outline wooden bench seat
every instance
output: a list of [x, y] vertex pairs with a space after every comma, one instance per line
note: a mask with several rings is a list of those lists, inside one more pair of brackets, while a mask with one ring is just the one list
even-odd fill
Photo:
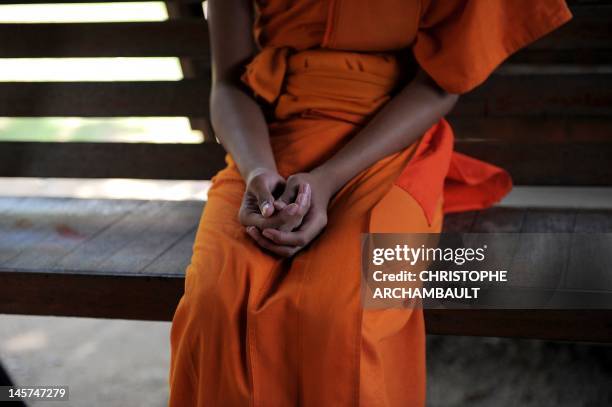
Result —
[[[198, 222], [204, 203], [199, 201], [159, 201], [0, 197], [0, 313], [7, 313], [160, 320], [170, 320], [183, 288], [185, 268], [188, 264]], [[608, 293], [611, 305], [609, 310], [552, 311], [548, 310], [427, 311], [428, 333], [439, 334], [504, 336], [612, 342], [612, 283]], [[612, 232], [612, 210], [583, 210], [508, 208], [494, 208], [481, 212], [471, 212], [447, 216], [445, 231], [462, 232]], [[605, 283], [600, 290], [606, 294]]]
[[[0, 141], [0, 177], [122, 178], [208, 180], [224, 165], [222, 147], [216, 143], [207, 120], [210, 65], [207, 28], [200, 0], [167, 0], [169, 20], [151, 22], [0, 24], [1, 58], [158, 57], [179, 57], [185, 79], [176, 81], [78, 82], [0, 82], [0, 117], [133, 117], [168, 116], [189, 117], [192, 127], [203, 132], [204, 142], [197, 144], [151, 143], [40, 142]], [[203, 202], [177, 202], [32, 198], [0, 198], [0, 313], [7, 313], [160, 320], [169, 320], [182, 291], [185, 270]], [[481, 87], [463, 97], [449, 117], [457, 136], [457, 150], [507, 168], [517, 185], [578, 186], [612, 187], [612, 85], [612, 2], [608, 0], [568, 0], [575, 18], [565, 26], [513, 56]], [[426, 318], [429, 333], [440, 334], [504, 336], [612, 342], [612, 310], [551, 311], [454, 311], [428, 310]], [[612, 211], [595, 211], [495, 208], [487, 211], [448, 216], [446, 231], [566, 232], [585, 231], [612, 232]], [[42, 0], [14, 0], [7, 3], [48, 3]], [[68, 0], [75, 4], [92, 0]]]

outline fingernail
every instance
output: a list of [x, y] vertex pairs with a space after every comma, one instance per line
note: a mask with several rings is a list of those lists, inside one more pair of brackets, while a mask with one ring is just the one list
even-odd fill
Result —
[[261, 211], [262, 215], [265, 215], [268, 208], [270, 207], [270, 203], [268, 202], [264, 202], [261, 206]]
[[268, 229], [265, 229], [262, 233], [265, 237], [270, 238], [272, 238], [273, 235], [271, 233]]
[[298, 206], [294, 203], [295, 204], [292, 204], [287, 207], [287, 211], [289, 215], [294, 215], [296, 214], [298, 210]]

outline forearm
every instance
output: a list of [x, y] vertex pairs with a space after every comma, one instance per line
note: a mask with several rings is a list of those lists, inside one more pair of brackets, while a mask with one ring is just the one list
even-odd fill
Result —
[[276, 171], [276, 166], [270, 143], [268, 129], [261, 109], [254, 99], [243, 91], [238, 85], [227, 81], [221, 81], [214, 84], [211, 94], [211, 120], [216, 135], [237, 164], [240, 172], [245, 180], [252, 171], [259, 168], [263, 168]]
[[[423, 72], [419, 72], [415, 79], [401, 90], [354, 138], [329, 160], [313, 171], [328, 180], [330, 189], [333, 194], [360, 172], [387, 156], [402, 150], [414, 142], [453, 108], [458, 98], [456, 95], [449, 94], [441, 89]], [[334, 174], [333, 178], [328, 176]]]
[[276, 167], [270, 144], [268, 131], [264, 116], [257, 102], [244, 89], [240, 81], [240, 76], [245, 66], [258, 51], [252, 31], [254, 16], [253, 3], [245, 0], [208, 0], [208, 22], [211, 41], [212, 71], [211, 110], [211, 122], [216, 135], [235, 161], [243, 178], [248, 181], [249, 176], [256, 168], [263, 168], [276, 172]]

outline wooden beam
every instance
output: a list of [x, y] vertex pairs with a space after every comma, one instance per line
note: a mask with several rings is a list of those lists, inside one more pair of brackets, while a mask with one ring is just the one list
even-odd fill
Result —
[[[178, 179], [208, 179], [224, 166], [224, 149], [216, 143], [190, 144], [106, 143], [71, 143], [3, 142], [0, 146], [0, 176], [46, 177]], [[612, 167], [608, 164], [612, 153], [612, 143], [607, 141], [595, 142], [530, 142], [506, 140], [457, 140], [457, 150], [506, 168], [512, 175], [517, 185], [538, 185], [607, 186], [612, 185]]]
[[501, 118], [487, 117], [450, 117], [449, 121], [453, 128], [456, 138], [461, 140], [488, 141], [496, 140], [517, 143], [549, 143], [553, 144], [567, 142], [612, 142], [611, 136], [612, 130], [612, 118], [562, 117], [505, 117]]
[[209, 55], [207, 25], [204, 19], [190, 19], [154, 22], [63, 23], [16, 24], [16, 23], [0, 24], [0, 37], [3, 41], [3, 45], [0, 49], [0, 58], [23, 58], [96, 57], [143, 57], [188, 56], [208, 60]]
[[[16, 314], [64, 316], [170, 321], [183, 291], [184, 281], [183, 277], [123, 275], [93, 275], [85, 273], [59, 273], [27, 272], [16, 270], [0, 270], [2, 302], [0, 302], [0, 313]], [[425, 310], [426, 326], [428, 334], [480, 336], [511, 337], [612, 343], [612, 310], [513, 310], [432, 310]]]
[[[174, 81], [113, 82], [10, 82], [0, 83], [0, 116], [173, 116], [207, 117], [210, 84], [208, 76], [201, 79]], [[492, 76], [488, 82], [462, 98], [449, 117], [466, 116], [478, 117], [545, 116], [612, 117], [612, 73], [590, 74], [565, 74], [559, 73], [527, 75], [502, 73]]]
[[209, 94], [209, 82], [205, 80], [183, 80], [179, 81], [106, 82], [8, 82], [0, 83], [0, 116], [17, 117], [62, 116], [97, 117], [124, 116], [182, 116], [205, 117], [208, 110]]
[[191, 144], [108, 143], [67, 143], [5, 142], [0, 144], [0, 176], [99, 178], [185, 179], [209, 179], [219, 170], [224, 167], [224, 149], [217, 143]]
[[[211, 80], [210, 57], [205, 60], [186, 57], [180, 57], [180, 63], [184, 78], [189, 79], [200, 79]], [[205, 17], [202, 4], [198, 4], [170, 2], [166, 2], [166, 7], [170, 18], [175, 19], [196, 18], [203, 22]], [[205, 141], [212, 142], [216, 140], [210, 120], [210, 115], [208, 111], [205, 117], [193, 117], [189, 118], [192, 129], [199, 130], [202, 132]]]
[[534, 142], [530, 143], [506, 141], [482, 141], [458, 140], [456, 147], [458, 151], [500, 166], [508, 170], [517, 185], [602, 186], [612, 186], [612, 167], [608, 164], [612, 155], [612, 142], [580, 142], [558, 143]]
[[535, 71], [523, 74], [510, 72], [495, 74], [481, 86], [462, 97], [450, 116], [484, 116], [488, 117], [529, 116], [581, 116], [585, 117], [612, 116], [612, 73], [595, 73], [589, 74], [579, 73], [541, 72]]
[[612, 310], [439, 310], [431, 309], [425, 311], [426, 331], [430, 334], [451, 335], [507, 337], [573, 341], [602, 342], [608, 343], [612, 342]]

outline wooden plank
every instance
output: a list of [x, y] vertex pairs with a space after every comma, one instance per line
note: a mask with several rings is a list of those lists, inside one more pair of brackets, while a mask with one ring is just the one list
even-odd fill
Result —
[[577, 211], [572, 209], [567, 210], [563, 209], [531, 209], [525, 213], [525, 217], [520, 231], [524, 233], [563, 233], [567, 234], [574, 232], [577, 216]]
[[[0, 144], [0, 176], [118, 178], [181, 179], [208, 179], [225, 166], [223, 149], [220, 145], [211, 143], [199, 144], [90, 143], [49, 143], [5, 142]], [[508, 169], [517, 185], [582, 185], [603, 186], [612, 185], [612, 167], [608, 165], [612, 152], [612, 142], [598, 142], [547, 143], [534, 140], [530, 143], [509, 141], [457, 140], [457, 150]]]
[[466, 141], [458, 140], [456, 144], [457, 150], [464, 153], [508, 169], [517, 185], [522, 185], [605, 186], [612, 185], [612, 167], [609, 163], [612, 152], [612, 144], [603, 142], [585, 143], [559, 143], [553, 144], [535, 141], [531, 143], [490, 141]]
[[26, 199], [25, 197], [13, 197], [9, 196], [7, 197], [0, 197], [0, 216], [2, 216], [6, 213], [10, 213]]
[[[166, 7], [169, 17], [175, 19], [196, 18], [204, 22], [204, 11], [201, 4], [178, 3], [174, 2], [167, 2]], [[185, 57], [180, 57], [180, 63], [184, 78], [189, 79], [196, 79], [202, 77], [208, 78], [210, 71], [210, 59], [205, 60]], [[204, 118], [190, 117], [190, 123], [191, 127], [201, 131], [205, 140], [210, 142], [215, 141], [214, 131], [213, 131], [209, 115]]]
[[610, 343], [612, 339], [612, 310], [569, 310], [565, 311], [545, 310], [483, 310], [437, 310], [431, 309], [425, 311], [426, 331], [430, 334], [475, 336], [495, 336], [502, 337], [535, 338], [551, 340], [558, 340], [600, 342]]
[[574, 64], [585, 65], [592, 64], [599, 65], [612, 63], [612, 33], [609, 29], [609, 22], [612, 17], [612, 2], [572, 2], [571, 9], [573, 16], [572, 20], [550, 34], [545, 36], [510, 58], [510, 63], [551, 64]]
[[87, 271], [91, 273], [99, 268], [98, 266], [118, 251], [125, 245], [142, 236], [148, 224], [155, 221], [164, 203], [160, 201], [150, 201], [142, 204], [140, 208], [128, 217], [123, 218], [120, 222], [116, 223], [99, 234], [78, 247], [50, 266], [63, 270], [78, 270], [87, 264]]
[[[568, 264], [569, 252], [571, 245], [571, 233], [574, 228], [576, 213], [572, 210], [527, 210], [524, 216], [521, 228], [515, 231], [522, 232], [515, 248], [513, 257], [508, 269], [514, 271], [509, 274], [508, 281], [512, 286], [555, 289], [563, 286]], [[527, 294], [521, 301], [530, 301]], [[541, 295], [537, 298], [542, 301]]]
[[147, 22], [69, 23], [47, 23], [25, 24], [10, 23], [0, 24], [0, 36], [3, 40], [3, 45], [0, 49], [0, 58], [40, 58], [83, 57], [145, 57], [188, 56], [208, 60], [209, 56], [207, 25], [204, 19], [182, 19], [182, 20]]
[[589, 47], [580, 49], [563, 49], [559, 50], [543, 49], [536, 49], [528, 48], [513, 55], [509, 58], [507, 63], [514, 64], [531, 64], [535, 66], [539, 65], [543, 66], [551, 64], [580, 65], [586, 66], [591, 65], [602, 65], [607, 66], [612, 64], [612, 52], [608, 49], [590, 49]]
[[448, 119], [458, 139], [479, 141], [480, 140], [500, 140], [517, 143], [548, 142], [552, 143], [571, 142], [603, 142], [612, 143], [611, 133], [612, 129], [612, 118], [580, 118], [574, 117], [570, 118], [564, 117], [545, 118], [537, 117], [509, 117], [503, 118], [481, 117], [452, 117]]
[[16, 314], [78, 316], [83, 317], [152, 320], [170, 320], [173, 314], [184, 287], [184, 279], [180, 277], [149, 277], [129, 275], [90, 275], [87, 270], [77, 273], [27, 272], [23, 270], [0, 269], [0, 298], [0, 313]]
[[[157, 215], [156, 221], [148, 223], [140, 235], [123, 245], [120, 249], [95, 268], [99, 270], [112, 270], [116, 272], [132, 272], [142, 273], [144, 269], [175, 246], [184, 236], [194, 229], [202, 213], [203, 203], [191, 201], [165, 204]], [[108, 233], [115, 233], [111, 227]]]
[[571, 289], [592, 290], [601, 290], [606, 289], [612, 291], [612, 263], [608, 254], [612, 245], [612, 218], [607, 211], [590, 211], [577, 213], [574, 231], [577, 234], [573, 236], [571, 250], [569, 254], [569, 262], [566, 280], [566, 286]]
[[186, 268], [189, 264], [192, 255], [193, 247], [197, 231], [197, 227], [195, 227], [187, 233], [173, 246], [156, 259], [143, 270], [142, 269], [142, 274], [149, 275], [179, 275], [185, 272]]
[[208, 108], [209, 80], [198, 80], [164, 81], [120, 82], [0, 82], [0, 115], [14, 117], [59, 116], [100, 117], [115, 116], [186, 116], [203, 117], [207, 115]]
[[462, 97], [450, 116], [478, 116], [495, 117], [518, 116], [583, 116], [592, 117], [612, 115], [612, 73], [583, 74], [579, 73], [553, 73], [540, 75], [528, 74], [505, 74], [499, 73], [494, 75], [480, 87]]
[[[113, 276], [60, 273], [29, 273], [1, 270], [0, 278], [3, 282], [0, 291], [3, 299], [0, 303], [0, 313], [90, 317], [170, 321], [184, 288], [184, 279], [177, 277], [163, 277]], [[574, 310], [570, 311], [534, 310], [527, 312], [523, 310], [425, 310], [427, 333], [432, 334], [480, 336], [513, 337], [612, 343], [612, 310]]]
[[472, 233], [515, 233], [520, 231], [524, 221], [526, 212], [524, 209], [518, 208], [512, 208], [494, 207], [480, 212], [478, 212], [470, 231]]
[[609, 27], [609, 23], [612, 18], [612, 4], [608, 4], [586, 5], [588, 4], [575, 5], [570, 8], [574, 18], [550, 34], [533, 43], [529, 48], [533, 49], [567, 50], [570, 49], [601, 49], [612, 50], [612, 33]]
[[129, 178], [160, 179], [209, 179], [219, 170], [225, 166], [223, 147], [216, 143], [194, 144], [157, 144], [135, 143], [64, 143], [4, 142], [0, 145], [0, 176], [48, 177]]
[[468, 212], [455, 213], [444, 216], [444, 220], [443, 229], [445, 232], [456, 233], [465, 232], [470, 231], [475, 220], [477, 215], [477, 211], [470, 211]]
[[66, 200], [56, 199], [46, 199], [38, 200], [35, 198], [25, 198], [19, 205], [3, 213], [0, 219], [0, 237], [0, 265], [5, 263], [21, 253], [22, 247], [30, 242], [35, 243], [43, 239], [50, 231], [53, 227], [54, 218], [52, 214], [60, 210], [62, 206], [68, 204]]
[[[181, 116], [206, 117], [208, 110], [208, 98], [210, 83], [207, 78], [177, 81], [105, 82], [0, 82], [0, 91], [4, 97], [0, 99], [0, 115], [16, 117], [49, 116], [80, 116], [84, 117], [127, 116]], [[502, 117], [513, 116], [570, 116], [607, 117], [612, 115], [612, 73], [587, 74], [559, 73], [546, 75], [495, 74], [485, 84], [463, 97], [450, 116]]]
[[3, 231], [4, 238], [0, 245], [4, 252], [14, 252], [11, 257], [0, 256], [1, 263], [3, 267], [34, 269], [49, 266], [78, 246], [136, 208], [141, 202], [137, 201], [121, 200], [116, 201], [49, 198], [45, 199], [31, 198], [21, 205], [11, 214], [0, 214], [1, 223], [7, 222], [11, 225], [8, 230]]

